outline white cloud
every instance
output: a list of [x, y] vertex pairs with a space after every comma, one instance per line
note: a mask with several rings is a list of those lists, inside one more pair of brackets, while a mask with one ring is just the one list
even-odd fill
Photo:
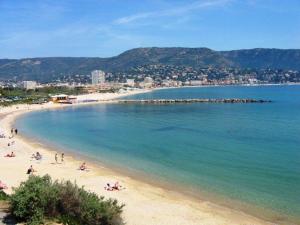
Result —
[[135, 14], [119, 18], [113, 22], [116, 24], [126, 24], [137, 21], [143, 19], [149, 19], [157, 17], [165, 17], [181, 15], [186, 14], [192, 11], [199, 10], [199, 9], [213, 7], [226, 5], [228, 3], [232, 1], [233, 0], [210, 0], [206, 1], [196, 1], [192, 3], [179, 7], [175, 7], [168, 9], [158, 11], [154, 11], [142, 13]]
[[137, 20], [142, 19], [148, 18], [156, 15], [156, 12], [147, 12], [149, 13], [144, 13], [136, 14], [124, 17], [122, 17], [116, 20], [115, 23], [118, 24], [126, 24]]

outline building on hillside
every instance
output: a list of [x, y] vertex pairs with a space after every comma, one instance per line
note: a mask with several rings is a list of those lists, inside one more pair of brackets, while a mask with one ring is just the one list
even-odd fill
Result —
[[172, 80], [164, 79], [166, 80], [162, 80], [161, 85], [161, 86], [168, 87], [174, 87], [181, 86], [182, 84], [182, 82], [180, 81]]
[[254, 78], [249, 78], [248, 80], [249, 84], [257, 84], [258, 82], [258, 80]]
[[22, 87], [27, 90], [34, 89], [37, 87], [37, 82], [35, 81], [23, 81], [22, 83]]
[[145, 77], [144, 79], [144, 83], [149, 84], [151, 84], [152, 86], [153, 82], [153, 79], [150, 77]]
[[135, 85], [135, 80], [133, 79], [126, 79], [126, 81], [125, 85], [129, 86], [130, 87], [134, 87]]
[[149, 88], [153, 87], [153, 85], [154, 83], [152, 78], [150, 77], [145, 77], [143, 82], [141, 82], [137, 85], [141, 88]]
[[100, 85], [105, 83], [105, 72], [104, 72], [100, 70], [95, 70], [91, 72], [92, 78], [92, 85]]

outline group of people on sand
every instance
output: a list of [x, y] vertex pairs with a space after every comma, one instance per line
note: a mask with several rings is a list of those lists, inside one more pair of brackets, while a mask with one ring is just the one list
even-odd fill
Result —
[[42, 159], [42, 155], [38, 152], [34, 153], [36, 154], [32, 154], [32, 158], [31, 156], [32, 159], [41, 160]]
[[[119, 191], [125, 189], [125, 188], [120, 185], [119, 182], [116, 182], [112, 184], [108, 183], [106, 185], [104, 188], [106, 191]], [[60, 158], [58, 153], [55, 153], [55, 163], [58, 164], [60, 160], [61, 164], [62, 163], [64, 162], [65, 154], [63, 153], [61, 153]], [[33, 159], [40, 160], [43, 158], [42, 157], [41, 153], [37, 151], [34, 155], [33, 153], [31, 157]], [[89, 171], [87, 166], [86, 162], [84, 162], [80, 165], [79, 170], [84, 171]], [[26, 174], [30, 175], [37, 171], [33, 168], [33, 165], [30, 165], [30, 166], [27, 170]], [[11, 130], [11, 135], [12, 135], [9, 139], [13, 138], [14, 136], [18, 134], [18, 130], [13, 128]], [[8, 158], [16, 157], [16, 155], [12, 150], [12, 152], [5, 155], [4, 157], [10, 157]], [[5, 184], [0, 180], [0, 190], [5, 189], [7, 189], [7, 185]], [[8, 143], [8, 146], [10, 146], [14, 144], [14, 140], [13, 142]]]
[[[14, 134], [17, 135], [18, 134], [18, 130], [17, 129], [13, 129], [12, 127], [11, 132], [11, 136], [7, 137], [10, 139], [14, 138]], [[7, 147], [11, 146], [15, 144], [15, 141], [12, 141], [8, 142], [7, 146], [9, 146]]]
[[[115, 182], [114, 184], [107, 183], [105, 187], [103, 188], [107, 191], [119, 191], [125, 189], [125, 188], [120, 185], [119, 182]], [[30, 175], [37, 171], [33, 168], [33, 165], [31, 165], [28, 169], [26, 173], [26, 174]], [[84, 162], [80, 165], [79, 170], [83, 171], [87, 171], [87, 166], [85, 162]], [[38, 160], [42, 158], [42, 155], [38, 152], [35, 153], [37, 154], [33, 154], [32, 157]], [[0, 190], [5, 189], [8, 187], [1, 181], [0, 182]], [[15, 156], [14, 152], [11, 152], [11, 154], [8, 154], [4, 157], [15, 157]], [[64, 153], [62, 153], [62, 162], [64, 158]], [[57, 153], [56, 156], [54, 157], [57, 157]]]
[[[62, 164], [64, 161], [65, 154], [63, 153], [61, 153], [61, 160], [60, 160]], [[56, 164], [60, 163], [57, 161], [59, 161], [58, 157], [58, 153], [56, 153], [55, 156], [55, 160]]]
[[[7, 153], [7, 154], [3, 156], [5, 157], [12, 158], [16, 157], [16, 155], [12, 150], [11, 153]], [[11, 136], [9, 136], [9, 139], [13, 138], [14, 134], [17, 135], [18, 131], [17, 129], [11, 129]], [[0, 190], [6, 189], [8, 188], [7, 185], [0, 180]], [[14, 145], [15, 143], [15, 141], [12, 141], [7, 144], [8, 147]], [[0, 135], [0, 138], [6, 138], [6, 136], [4, 133]]]
[[115, 182], [112, 186], [110, 183], [106, 183], [108, 184], [104, 187], [105, 190], [110, 191], [119, 191], [125, 189], [125, 188], [120, 185], [119, 182]]
[[13, 142], [9, 142], [7, 145], [8, 147], [14, 145], [15, 143], [15, 141], [11, 141]]
[[[125, 189], [125, 188], [120, 185], [119, 182], [115, 182], [114, 184], [107, 183], [105, 187], [103, 188], [107, 191], [119, 191]], [[84, 162], [80, 165], [79, 170], [83, 171], [87, 171], [87, 166], [85, 162]]]
[[13, 134], [17, 135], [18, 133], [18, 129], [15, 128], [11, 128], [11, 135], [15, 135]]

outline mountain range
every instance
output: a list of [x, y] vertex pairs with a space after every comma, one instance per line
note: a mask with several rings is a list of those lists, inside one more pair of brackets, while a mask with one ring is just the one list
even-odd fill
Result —
[[300, 49], [271, 49], [261, 48], [241, 50], [223, 51], [215, 51], [208, 48], [181, 48], [177, 47], [161, 48], [153, 47], [151, 48], [138, 48], [129, 50], [117, 56], [108, 58], [92, 57], [46, 57], [15, 59], [0, 59], [0, 79], [2, 80], [15, 78], [19, 80], [28, 80], [49, 81], [57, 77], [65, 75], [88, 74], [93, 70], [100, 69], [106, 72], [120, 72], [125, 71], [133, 67], [152, 64], [174, 65], [183, 66], [189, 66], [197, 69], [210, 66], [215, 67], [229, 67], [259, 69], [277, 69], [300, 70]]

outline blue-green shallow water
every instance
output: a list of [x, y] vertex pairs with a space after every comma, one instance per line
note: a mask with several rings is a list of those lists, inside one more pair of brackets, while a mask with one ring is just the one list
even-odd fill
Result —
[[254, 206], [273, 210], [278, 218], [290, 219], [299, 224], [300, 212], [300, 86], [267, 86], [263, 87], [221, 87], [166, 89], [128, 98], [255, 98], [272, 100], [272, 103], [260, 104], [211, 104], [135, 105], [112, 104], [65, 108], [63, 110], [36, 112], [28, 114], [16, 122], [21, 132], [28, 136], [51, 142], [55, 141], [58, 146], [80, 152], [110, 164], [141, 172], [174, 184], [184, 186], [186, 190], [194, 191], [201, 190], [246, 203]]

